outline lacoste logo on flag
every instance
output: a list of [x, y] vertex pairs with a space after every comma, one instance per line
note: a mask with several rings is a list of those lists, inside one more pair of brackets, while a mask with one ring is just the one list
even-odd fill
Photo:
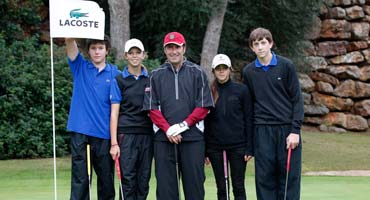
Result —
[[81, 17], [88, 17], [88, 13], [77, 12], [81, 10], [82, 9], [74, 9], [70, 11], [70, 16], [71, 18], [75, 18], [77, 19]]

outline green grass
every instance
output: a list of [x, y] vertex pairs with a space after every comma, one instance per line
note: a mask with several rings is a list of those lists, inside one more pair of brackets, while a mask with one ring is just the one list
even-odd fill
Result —
[[[327, 134], [308, 132], [304, 132], [303, 137], [303, 172], [311, 171], [332, 170], [347, 170], [351, 169], [366, 170], [370, 170], [370, 136], [367, 134]], [[47, 200], [54, 199], [53, 182], [53, 159], [34, 159], [32, 160], [14, 160], [0, 161], [0, 199], [9, 200]], [[302, 200], [316, 200], [320, 199], [331, 200], [346, 200], [350, 199], [363, 200], [369, 200], [369, 193], [370, 177], [364, 177], [302, 176], [302, 189], [301, 194]], [[68, 199], [70, 188], [70, 158], [57, 158], [57, 171], [58, 199]], [[211, 167], [207, 166], [205, 169], [207, 178], [205, 183], [206, 197], [207, 200], [212, 200], [216, 199], [216, 191], [214, 179]], [[248, 163], [246, 181], [247, 194], [249, 199], [256, 199], [255, 195], [253, 161]], [[155, 179], [153, 174], [150, 185], [151, 185], [148, 200], [155, 200]], [[93, 184], [93, 195], [95, 200], [96, 192], [95, 184]], [[97, 182], [96, 181], [96, 176], [93, 176], [93, 183]]]
[[306, 132], [302, 135], [303, 141], [303, 172], [311, 171], [344, 170], [370, 170], [370, 135], [367, 133], [362, 133], [340, 134]]

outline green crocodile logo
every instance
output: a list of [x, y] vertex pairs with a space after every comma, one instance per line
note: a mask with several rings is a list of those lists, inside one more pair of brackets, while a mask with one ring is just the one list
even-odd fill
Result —
[[70, 11], [70, 16], [71, 18], [75, 18], [77, 19], [81, 17], [88, 17], [88, 13], [77, 12], [81, 10], [82, 9], [74, 9]]

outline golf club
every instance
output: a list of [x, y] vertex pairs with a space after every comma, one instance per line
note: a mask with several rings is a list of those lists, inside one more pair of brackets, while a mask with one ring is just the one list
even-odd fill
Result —
[[229, 200], [228, 184], [228, 172], [227, 157], [226, 152], [227, 151], [223, 150], [223, 161], [224, 173], [225, 181], [226, 195], [226, 199]]
[[90, 159], [90, 144], [87, 144], [87, 171], [88, 175], [89, 187], [89, 199], [91, 200], [91, 167], [90, 162], [91, 164]]
[[116, 166], [117, 174], [119, 181], [120, 192], [121, 194], [122, 200], [124, 200], [122, 185], [121, 177], [121, 173], [119, 159], [118, 157], [115, 161]]
[[291, 152], [292, 149], [289, 146], [287, 158], [286, 172], [286, 176], [285, 189], [284, 196], [284, 200], [286, 200], [287, 192], [288, 180], [290, 168]]
[[178, 188], [179, 200], [181, 200], [180, 184], [180, 177], [178, 164], [178, 160], [177, 155], [178, 157], [177, 148], [177, 144], [175, 144], [174, 147], [175, 156], [176, 168], [176, 175]]

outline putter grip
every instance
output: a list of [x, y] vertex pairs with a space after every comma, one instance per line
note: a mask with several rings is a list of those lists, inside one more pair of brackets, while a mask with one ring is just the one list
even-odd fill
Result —
[[227, 174], [227, 160], [226, 151], [223, 151], [223, 157], [224, 163], [223, 161], [224, 169], [224, 175], [226, 179], [228, 175]]
[[87, 144], [87, 171], [89, 178], [91, 174], [90, 157], [90, 146], [91, 145]]
[[116, 159], [115, 161], [117, 173], [118, 179], [121, 180], [121, 175], [120, 166], [119, 159]]
[[288, 149], [287, 162], [287, 172], [291, 171], [290, 170], [290, 165], [291, 157], [291, 153], [292, 149], [290, 148]]

